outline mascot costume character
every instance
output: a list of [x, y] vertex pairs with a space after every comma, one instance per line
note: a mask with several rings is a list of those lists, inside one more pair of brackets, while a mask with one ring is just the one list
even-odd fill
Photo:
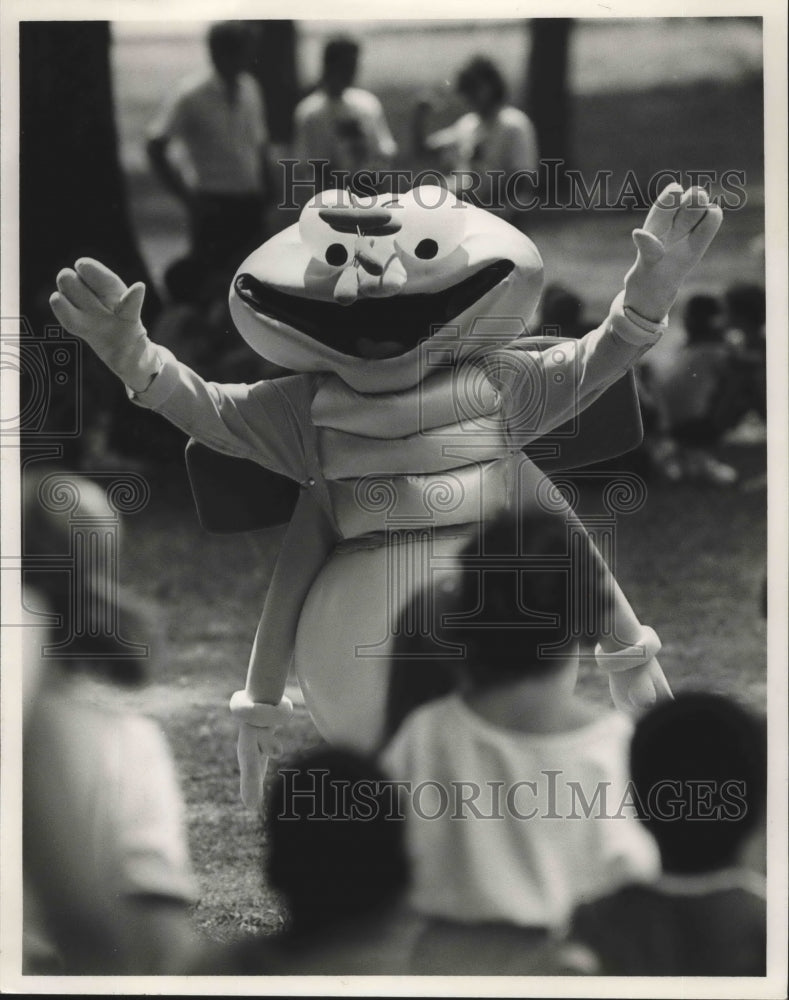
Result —
[[[59, 323], [86, 342], [123, 381], [133, 401], [158, 412], [212, 451], [250, 461], [298, 484], [298, 499], [287, 526], [252, 651], [245, 688], [230, 699], [238, 721], [242, 800], [259, 809], [267, 759], [278, 750], [276, 731], [293, 709], [283, 690], [293, 663], [307, 706], [322, 736], [370, 750], [381, 739], [386, 701], [385, 669], [397, 616], [412, 594], [455, 557], [482, 520], [506, 505], [535, 503], [545, 474], [524, 451], [557, 428], [593, 411], [609, 388], [632, 380], [631, 366], [658, 340], [686, 273], [700, 260], [720, 225], [722, 213], [702, 189], [668, 185], [633, 236], [637, 257], [603, 324], [579, 340], [541, 342], [526, 335], [542, 286], [543, 261], [530, 239], [502, 220], [433, 186], [363, 199], [341, 191], [322, 192], [305, 205], [298, 222], [267, 241], [243, 262], [232, 283], [229, 308], [239, 332], [257, 353], [296, 374], [248, 385], [208, 384], [147, 336], [139, 318], [145, 285], [127, 285], [99, 262], [85, 257], [59, 273], [51, 304]], [[609, 573], [615, 627], [598, 636], [597, 659], [608, 672], [614, 704], [634, 712], [671, 693], [655, 655], [661, 644], [652, 630], [641, 625]], [[617, 452], [605, 441], [574, 463], [581, 466]], [[617, 438], [617, 419], [604, 423], [597, 439]]]

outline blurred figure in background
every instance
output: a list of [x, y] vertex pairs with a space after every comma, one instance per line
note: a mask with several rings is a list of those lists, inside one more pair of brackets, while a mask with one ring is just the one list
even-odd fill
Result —
[[228, 306], [228, 287], [223, 277], [208, 271], [198, 258], [187, 256], [172, 263], [165, 271], [164, 280], [168, 300], [151, 328], [151, 339], [169, 349], [182, 361], [207, 380], [235, 383], [249, 383], [283, 374], [284, 370], [262, 358], [243, 341], [232, 322]]
[[765, 723], [723, 696], [699, 692], [678, 695], [676, 701], [662, 703], [638, 721], [631, 748], [631, 774], [644, 825], [660, 847], [663, 875], [652, 885], [628, 885], [611, 895], [577, 908], [570, 937], [589, 946], [597, 959], [596, 974], [656, 976], [764, 976], [766, 961], [766, 888], [764, 874], [764, 844], [761, 840], [761, 870], [752, 870], [743, 862], [754, 840], [764, 836], [767, 751]]
[[584, 318], [585, 306], [583, 301], [575, 292], [553, 282], [545, 287], [542, 298], [540, 317], [540, 328], [537, 332], [542, 336], [554, 336], [578, 339], [599, 325], [599, 321], [588, 320]]
[[[151, 167], [166, 188], [184, 204], [189, 218], [192, 256], [206, 268], [224, 276], [225, 288], [242, 259], [262, 242], [267, 170], [265, 119], [259, 85], [247, 71], [251, 60], [251, 34], [243, 21], [228, 21], [214, 24], [207, 35], [212, 71], [185, 81], [174, 98], [150, 126], [147, 150]], [[178, 140], [185, 151], [193, 178], [187, 178], [170, 153], [172, 140]]]
[[172, 262], [163, 274], [168, 301], [151, 329], [151, 339], [169, 349], [183, 362], [209, 380], [217, 378], [217, 361], [227, 350], [230, 337], [221, 324], [228, 288], [210, 275], [197, 257], [188, 256]]
[[[39, 492], [47, 473], [26, 470], [23, 483], [23, 596], [33, 627], [24, 648], [25, 706], [23, 737], [23, 973], [30, 975], [87, 975], [172, 974], [185, 972], [195, 952], [189, 912], [196, 893], [183, 822], [183, 805], [171, 753], [160, 728], [150, 720], [106, 705], [114, 688], [103, 689], [103, 699], [87, 677], [123, 684], [139, 684], [146, 675], [147, 644], [155, 638], [147, 608], [118, 593], [100, 552], [72, 573], [52, 570], [50, 561], [69, 553], [69, 518], [44, 507]], [[94, 522], [99, 540], [111, 512], [103, 491], [90, 480], [68, 474], [57, 475], [79, 498], [80, 523], [85, 531]]]
[[766, 420], [766, 301], [764, 288], [756, 284], [739, 283], [731, 286], [726, 290], [724, 298], [726, 311], [726, 339], [733, 347], [736, 359], [741, 368], [744, 382], [741, 405], [744, 414], [753, 413], [763, 424]]
[[476, 56], [462, 69], [457, 77], [456, 90], [469, 108], [468, 112], [446, 128], [427, 134], [427, 118], [431, 110], [430, 103], [424, 101], [417, 105], [413, 125], [416, 154], [427, 151], [440, 154], [452, 189], [459, 197], [464, 197], [483, 208], [499, 213], [512, 221], [533, 196], [536, 179], [523, 174], [537, 170], [539, 161], [536, 132], [529, 118], [520, 110], [506, 103], [506, 84], [496, 64], [486, 56]]
[[730, 430], [742, 416], [741, 401], [743, 382], [740, 369], [731, 349], [724, 339], [725, 315], [722, 303], [711, 295], [695, 295], [687, 301], [683, 317], [686, 334], [685, 345], [674, 354], [670, 364], [659, 372], [655, 370], [654, 386], [664, 400], [669, 422], [669, 431], [678, 447], [675, 458], [680, 464], [680, 471], [676, 478], [701, 481], [719, 485], [731, 485], [738, 480], [738, 471], [715, 456], [714, 452], [726, 431]]
[[[294, 155], [300, 162], [297, 169], [299, 178], [315, 179], [314, 191], [303, 189], [301, 197], [305, 201], [314, 193], [329, 188], [340, 187], [354, 189], [353, 176], [360, 171], [375, 171], [388, 168], [397, 152], [397, 146], [391, 134], [381, 103], [373, 93], [353, 86], [357, 72], [360, 50], [358, 42], [345, 36], [330, 39], [324, 48], [322, 76], [318, 87], [298, 104], [295, 111]], [[314, 168], [309, 163], [310, 159], [327, 161], [323, 166]], [[341, 179], [332, 178], [333, 173]]]

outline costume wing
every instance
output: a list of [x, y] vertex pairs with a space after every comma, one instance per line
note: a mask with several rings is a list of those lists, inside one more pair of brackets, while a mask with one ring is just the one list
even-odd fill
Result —
[[629, 370], [597, 399], [572, 418], [554, 430], [521, 449], [544, 473], [572, 470], [614, 458], [637, 447], [644, 436], [634, 372]]
[[199, 519], [203, 529], [213, 533], [239, 533], [264, 529], [288, 522], [292, 516], [299, 494], [299, 485], [294, 481], [246, 459], [225, 455], [191, 438], [186, 447], [186, 464]]

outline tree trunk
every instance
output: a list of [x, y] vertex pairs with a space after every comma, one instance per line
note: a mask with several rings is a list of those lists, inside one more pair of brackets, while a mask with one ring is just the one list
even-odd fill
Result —
[[90, 468], [109, 460], [112, 447], [127, 453], [150, 454], [152, 442], [166, 439], [160, 424], [130, 407], [122, 384], [87, 348], [66, 336], [68, 356], [83, 359], [65, 372], [51, 366], [55, 342], [41, 343], [46, 327], [57, 326], [48, 304], [58, 271], [83, 256], [96, 257], [119, 274], [129, 284], [142, 279], [148, 287], [142, 317], [149, 330], [161, 304], [138, 248], [129, 214], [126, 187], [119, 159], [110, 60], [111, 29], [106, 21], [24, 22], [20, 23], [20, 307], [28, 325], [28, 346], [23, 345], [20, 390], [23, 414], [40, 397], [45, 414], [21, 426], [23, 451], [35, 450], [42, 435], [60, 440], [61, 453], [68, 463]]
[[28, 22], [20, 23], [20, 264], [22, 312], [32, 320], [45, 314], [47, 323], [52, 318], [41, 308], [60, 268], [71, 265], [79, 256], [94, 256], [119, 273], [128, 284], [143, 279], [148, 287], [144, 316], [149, 323], [160, 305], [137, 246], [128, 211], [125, 181], [119, 161], [110, 62], [110, 27], [105, 21]]
[[532, 44], [526, 83], [526, 110], [533, 122], [537, 133], [541, 160], [561, 160], [565, 167], [559, 168], [557, 172], [561, 178], [571, 156], [569, 145], [570, 121], [570, 106], [568, 80], [568, 67], [569, 45], [573, 23], [572, 19], [560, 18], [536, 18], [529, 22]]
[[253, 72], [260, 84], [263, 95], [268, 131], [271, 142], [279, 145], [290, 143], [293, 137], [293, 113], [301, 95], [301, 90], [298, 79], [296, 59], [296, 48], [297, 36], [295, 22], [291, 20], [265, 20], [251, 22], [255, 29]]

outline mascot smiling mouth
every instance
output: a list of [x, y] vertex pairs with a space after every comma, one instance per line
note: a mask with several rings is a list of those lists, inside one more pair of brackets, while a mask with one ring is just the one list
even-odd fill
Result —
[[308, 299], [280, 291], [246, 273], [239, 274], [235, 280], [235, 289], [239, 297], [260, 315], [281, 322], [342, 354], [359, 358], [385, 357], [393, 357], [408, 352], [482, 298], [512, 272], [515, 263], [508, 260], [500, 260], [484, 267], [476, 273], [444, 290], [431, 293], [403, 294], [384, 299], [366, 298], [347, 304]]

